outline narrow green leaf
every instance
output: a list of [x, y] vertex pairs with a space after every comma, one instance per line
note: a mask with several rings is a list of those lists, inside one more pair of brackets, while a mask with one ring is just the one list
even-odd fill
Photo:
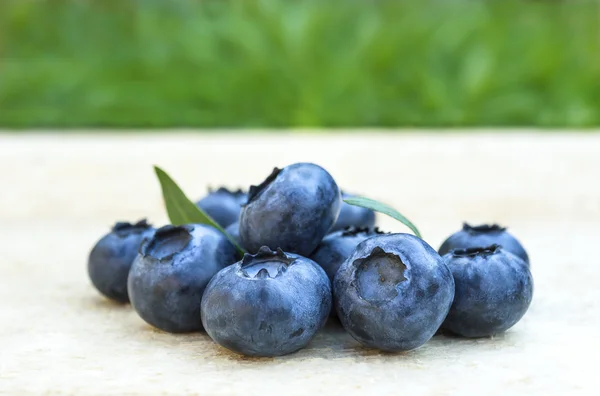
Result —
[[387, 215], [399, 221], [405, 225], [412, 230], [417, 237], [421, 238], [421, 235], [416, 226], [400, 213], [396, 210], [384, 204], [374, 200], [367, 198], [354, 196], [356, 197], [349, 197], [344, 199], [344, 203], [345, 202], [351, 205], [358, 206], [370, 209]]
[[205, 212], [193, 203], [167, 173], [157, 166], [153, 167], [161, 185], [165, 206], [170, 220], [173, 225], [196, 224], [205, 224], [213, 226], [224, 234], [234, 245], [241, 254], [246, 253], [244, 249], [218, 224]]

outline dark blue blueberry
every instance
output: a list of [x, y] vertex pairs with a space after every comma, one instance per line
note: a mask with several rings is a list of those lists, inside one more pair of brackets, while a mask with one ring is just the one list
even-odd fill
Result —
[[206, 196], [196, 203], [196, 205], [206, 212], [218, 224], [224, 228], [233, 223], [238, 221], [241, 210], [241, 206], [247, 202], [247, 194], [241, 190], [233, 191], [228, 190], [227, 188], [222, 187], [215, 191], [209, 190], [208, 196]]
[[211, 281], [206, 289], [202, 301], [202, 322], [209, 336], [218, 344], [237, 353], [252, 356], [276, 356], [288, 354], [305, 347], [326, 321], [331, 308], [331, 288], [325, 272], [313, 261], [295, 254], [285, 253], [280, 249], [275, 252], [263, 246], [256, 255], [246, 254], [243, 260], [220, 271]]
[[241, 241], [239, 233], [239, 222], [235, 222], [228, 226], [225, 230], [241, 247]]
[[428, 341], [435, 333], [448, 313], [454, 294], [454, 284], [451, 272], [436, 251], [421, 239], [409, 234], [388, 234], [373, 237], [361, 242], [353, 253], [340, 267], [334, 281], [334, 302], [340, 321], [349, 334], [363, 345], [387, 351], [403, 351], [416, 348]]
[[496, 245], [484, 248], [474, 248], [455, 250], [443, 257], [452, 272], [455, 282], [455, 298], [449, 313], [443, 324], [442, 328], [456, 334], [468, 337], [484, 337], [504, 332], [518, 322], [526, 312], [531, 302], [533, 294], [533, 280], [528, 265], [520, 258]]
[[[375, 212], [369, 209], [349, 204], [342, 202], [340, 213], [336, 222], [330, 232], [341, 230], [350, 227], [372, 228], [375, 224]], [[342, 198], [354, 197], [353, 195], [342, 192]]]
[[242, 209], [239, 230], [243, 246], [251, 252], [255, 252], [264, 245], [273, 249], [280, 248], [285, 251], [307, 256], [314, 250], [336, 221], [340, 211], [341, 199], [339, 188], [329, 173], [319, 166], [309, 163], [297, 163], [281, 169], [275, 168], [271, 175], [261, 184], [250, 188], [248, 202]]
[[507, 232], [505, 228], [495, 224], [490, 225], [471, 226], [464, 222], [462, 230], [455, 233], [448, 238], [444, 242], [438, 250], [439, 254], [443, 256], [455, 249], [464, 249], [480, 247], [486, 247], [495, 244], [502, 246], [502, 248], [516, 255], [529, 264], [529, 257], [522, 245], [516, 238]]
[[93, 248], [89, 256], [88, 265], [88, 274], [94, 286], [105, 296], [115, 301], [123, 303], [129, 302], [127, 290], [127, 279], [130, 268], [138, 253], [142, 239], [152, 237], [154, 229], [145, 219], [133, 224], [122, 222], [116, 223], [111, 232], [103, 237]]
[[373, 236], [384, 234], [385, 233], [376, 228], [362, 228], [350, 227], [344, 230], [331, 233], [326, 236], [318, 246], [316, 250], [311, 254], [310, 259], [314, 261], [322, 267], [332, 282], [337, 271], [342, 264], [353, 252], [359, 243]]
[[154, 326], [167, 332], [187, 332], [201, 330], [200, 306], [202, 294], [209, 281], [218, 271], [237, 260], [237, 253], [235, 248], [223, 234], [211, 226], [194, 224], [181, 226], [166, 226], [157, 230], [153, 238], [143, 243], [139, 254], [131, 268], [128, 280], [128, 290], [132, 305], [143, 320]]

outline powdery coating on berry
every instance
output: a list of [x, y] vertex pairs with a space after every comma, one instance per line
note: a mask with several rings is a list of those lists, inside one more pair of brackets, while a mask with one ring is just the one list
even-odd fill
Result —
[[334, 301], [339, 319], [348, 333], [363, 345], [387, 351], [404, 351], [419, 347], [432, 337], [438, 329], [448, 312], [454, 295], [454, 283], [451, 273], [439, 255], [424, 241], [412, 235], [406, 234], [389, 234], [372, 237], [360, 243], [352, 254], [340, 267], [334, 279]]
[[516, 255], [529, 264], [529, 258], [527, 253], [519, 241], [514, 236], [507, 232], [505, 227], [502, 227], [496, 224], [490, 225], [485, 225], [474, 226], [464, 223], [462, 229], [448, 237], [442, 244], [438, 250], [439, 254], [443, 256], [456, 249], [478, 248], [490, 246], [495, 244]]
[[242, 209], [239, 222], [239, 229], [242, 245], [251, 252], [255, 252], [262, 246], [267, 246], [272, 249], [280, 248], [285, 251], [308, 256], [317, 246], [332, 226], [339, 214], [341, 199], [339, 188], [329, 173], [317, 165], [309, 163], [296, 163], [280, 170], [276, 168], [266, 180], [258, 186], [251, 188], [248, 202]]
[[187, 332], [201, 330], [200, 307], [202, 294], [210, 279], [221, 269], [237, 261], [237, 252], [235, 248], [221, 232], [211, 226], [198, 224], [191, 224], [183, 226], [166, 226], [157, 231], [155, 237], [147, 241], [131, 267], [127, 284], [132, 305], [141, 318], [153, 326], [168, 332]]
[[[306, 346], [326, 321], [331, 307], [331, 290], [329, 282], [323, 270], [311, 260], [298, 255], [262, 248], [256, 255], [246, 255], [243, 260], [220, 271], [210, 282], [202, 298], [202, 322], [209, 336], [220, 345], [237, 353], [252, 356], [277, 356], [291, 353]], [[269, 272], [269, 267], [285, 269], [272, 276]], [[254, 275], [243, 273], [253, 266]]]
[[533, 279], [527, 264], [523, 260], [499, 247], [495, 246], [492, 250], [480, 249], [479, 253], [462, 255], [448, 254], [443, 258], [452, 272], [456, 285], [455, 298], [449, 313], [442, 326], [445, 330], [467, 337], [484, 337], [504, 332], [518, 322], [526, 312], [531, 302], [533, 294]]

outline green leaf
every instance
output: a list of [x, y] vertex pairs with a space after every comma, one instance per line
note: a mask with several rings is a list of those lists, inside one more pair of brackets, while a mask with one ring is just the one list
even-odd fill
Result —
[[358, 206], [370, 209], [387, 215], [399, 221], [405, 225], [412, 230], [417, 237], [421, 238], [421, 235], [416, 226], [400, 213], [396, 210], [387, 205], [371, 199], [363, 197], [354, 197], [349, 197], [344, 199], [344, 203], [345, 202], [351, 205]]
[[153, 167], [161, 185], [165, 206], [170, 220], [173, 225], [196, 224], [205, 224], [213, 226], [224, 234], [242, 255], [246, 252], [231, 236], [205, 212], [193, 203], [167, 173], [157, 166]]

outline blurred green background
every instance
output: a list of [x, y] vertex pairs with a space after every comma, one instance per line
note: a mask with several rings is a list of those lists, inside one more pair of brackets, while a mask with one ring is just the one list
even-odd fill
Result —
[[403, 1], [399, 0], [185, 0], [177, 1], [77, 0], [0, 0], [0, 128], [48, 127], [335, 127], [496, 126], [585, 127], [600, 125], [600, 6], [596, 0], [567, 1], [537, 0], [508, 1], [478, 0]]

